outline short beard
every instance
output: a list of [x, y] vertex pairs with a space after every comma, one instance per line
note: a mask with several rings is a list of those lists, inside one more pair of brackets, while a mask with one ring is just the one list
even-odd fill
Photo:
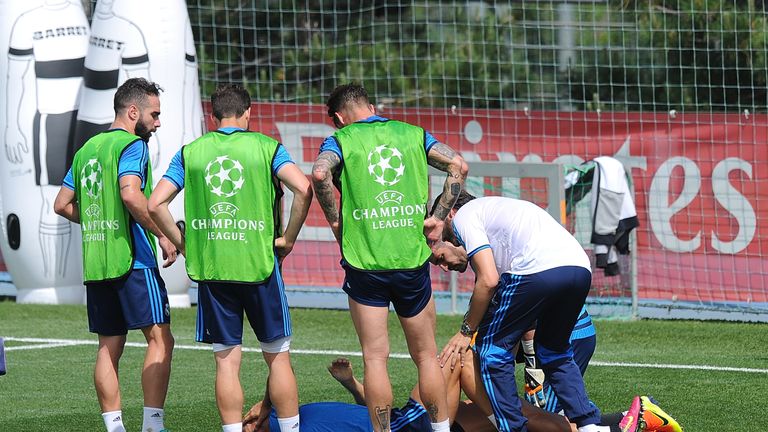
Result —
[[135, 129], [135, 135], [139, 136], [145, 143], [148, 143], [149, 139], [151, 138], [152, 134], [149, 130], [142, 122], [137, 122]]

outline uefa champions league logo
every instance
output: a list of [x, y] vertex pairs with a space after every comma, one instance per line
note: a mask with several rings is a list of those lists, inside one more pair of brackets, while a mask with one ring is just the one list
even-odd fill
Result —
[[238, 161], [230, 158], [226, 155], [222, 155], [212, 160], [207, 164], [205, 171], [206, 172], [205, 181], [211, 192], [220, 197], [227, 198], [231, 197], [241, 190], [244, 183], [243, 168], [242, 164]]
[[85, 191], [87, 195], [93, 199], [97, 199], [103, 190], [102, 183], [102, 168], [97, 159], [90, 159], [83, 167], [81, 171], [81, 186]]
[[370, 152], [368, 156], [368, 166], [369, 174], [374, 177], [374, 181], [384, 186], [392, 186], [399, 182], [404, 172], [405, 168], [402, 159], [402, 153], [396, 148], [391, 148], [384, 145], [379, 145]]

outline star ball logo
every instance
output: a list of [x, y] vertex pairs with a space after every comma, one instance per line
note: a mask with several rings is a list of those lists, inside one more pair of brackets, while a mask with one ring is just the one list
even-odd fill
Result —
[[233, 196], [240, 191], [244, 183], [243, 166], [238, 160], [232, 159], [227, 155], [223, 155], [211, 160], [207, 165], [205, 171], [206, 172], [205, 181], [211, 192], [220, 197], [228, 198]]
[[102, 183], [102, 168], [97, 159], [90, 159], [83, 167], [81, 171], [81, 186], [85, 191], [87, 195], [93, 199], [97, 199], [103, 190]]
[[385, 145], [379, 145], [372, 150], [368, 156], [368, 167], [369, 173], [374, 179], [374, 181], [384, 186], [392, 186], [399, 182], [405, 170], [405, 167], [402, 160], [402, 153], [396, 148], [391, 148]]

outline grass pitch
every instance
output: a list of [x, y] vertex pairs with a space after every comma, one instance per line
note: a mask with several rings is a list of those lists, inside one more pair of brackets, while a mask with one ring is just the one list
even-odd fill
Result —
[[[688, 431], [755, 431], [764, 429], [762, 417], [766, 407], [765, 397], [768, 393], [768, 326], [761, 324], [683, 321], [639, 321], [631, 322], [595, 320], [598, 333], [597, 351], [586, 375], [587, 389], [592, 400], [605, 412], [625, 410], [635, 394], [651, 394]], [[0, 337], [29, 339], [6, 341], [7, 375], [0, 377], [0, 431], [56, 430], [61, 431], [96, 431], [104, 429], [91, 379], [96, 346], [82, 344], [65, 346], [33, 341], [29, 338], [78, 340], [95, 343], [96, 337], [88, 332], [85, 306], [21, 305], [0, 301]], [[327, 374], [326, 367], [339, 351], [348, 353], [359, 377], [363, 374], [358, 342], [347, 311], [293, 309], [293, 364], [296, 371], [301, 403], [332, 400], [353, 403], [353, 399]], [[166, 407], [166, 426], [173, 431], [210, 431], [221, 430], [213, 392], [214, 364], [209, 347], [194, 342], [195, 309], [173, 309], [172, 328], [176, 341], [170, 387]], [[144, 351], [142, 346], [128, 346], [123, 356], [120, 372], [124, 419], [128, 430], [137, 430], [141, 427], [142, 406], [140, 371]], [[259, 401], [264, 391], [266, 368], [259, 352], [246, 352], [241, 373], [247, 404]], [[395, 356], [389, 362], [396, 405], [404, 403], [416, 379], [415, 367], [409, 359]], [[461, 316], [438, 316], [438, 347], [442, 345], [459, 327]], [[390, 315], [391, 353], [408, 354], [396, 317]], [[244, 347], [258, 348], [256, 338], [246, 329]], [[143, 336], [138, 331], [129, 333], [129, 342], [143, 343]]]

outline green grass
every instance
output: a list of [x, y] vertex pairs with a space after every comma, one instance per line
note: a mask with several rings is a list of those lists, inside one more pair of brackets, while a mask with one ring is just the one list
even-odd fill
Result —
[[[596, 320], [598, 344], [594, 362], [695, 365], [762, 369], [763, 373], [617, 366], [591, 366], [585, 377], [591, 399], [605, 412], [625, 410], [634, 394], [652, 394], [689, 432], [722, 430], [725, 423], [729, 431], [759, 431], [768, 391], [768, 325], [683, 321], [643, 321], [629, 322]], [[0, 377], [0, 431], [52, 430], [67, 431], [103, 430], [91, 377], [95, 351], [94, 345], [7, 351], [8, 375]], [[178, 431], [205, 431], [220, 430], [213, 389], [214, 364], [210, 350], [177, 350], [174, 354], [171, 382], [166, 407], [168, 428]], [[0, 336], [97, 340], [88, 330], [85, 306], [20, 305], [10, 302], [0, 302]], [[293, 349], [359, 351], [359, 345], [347, 311], [293, 309], [292, 314], [294, 329]], [[297, 374], [301, 403], [334, 400], [353, 403], [352, 399], [326, 372], [325, 367], [335, 356], [331, 354], [293, 354], [293, 363]], [[143, 348], [125, 349], [120, 371], [124, 418], [130, 431], [140, 428], [142, 403], [140, 376]], [[266, 368], [259, 353], [245, 353], [241, 376], [248, 404], [255, 402], [263, 395]], [[415, 368], [410, 360], [393, 358], [390, 362], [390, 372], [397, 405], [405, 401], [415, 380]], [[178, 345], [193, 345], [195, 309], [174, 309], [172, 328]], [[438, 344], [444, 343], [460, 324], [460, 316], [439, 316], [438, 321]], [[390, 336], [393, 354], [407, 352], [396, 318], [392, 315]], [[256, 347], [258, 342], [249, 330], [243, 346]], [[143, 342], [140, 332], [130, 332], [129, 342]], [[360, 357], [352, 357], [353, 364], [359, 376], [362, 370]], [[30, 344], [8, 340], [7, 347]]]

